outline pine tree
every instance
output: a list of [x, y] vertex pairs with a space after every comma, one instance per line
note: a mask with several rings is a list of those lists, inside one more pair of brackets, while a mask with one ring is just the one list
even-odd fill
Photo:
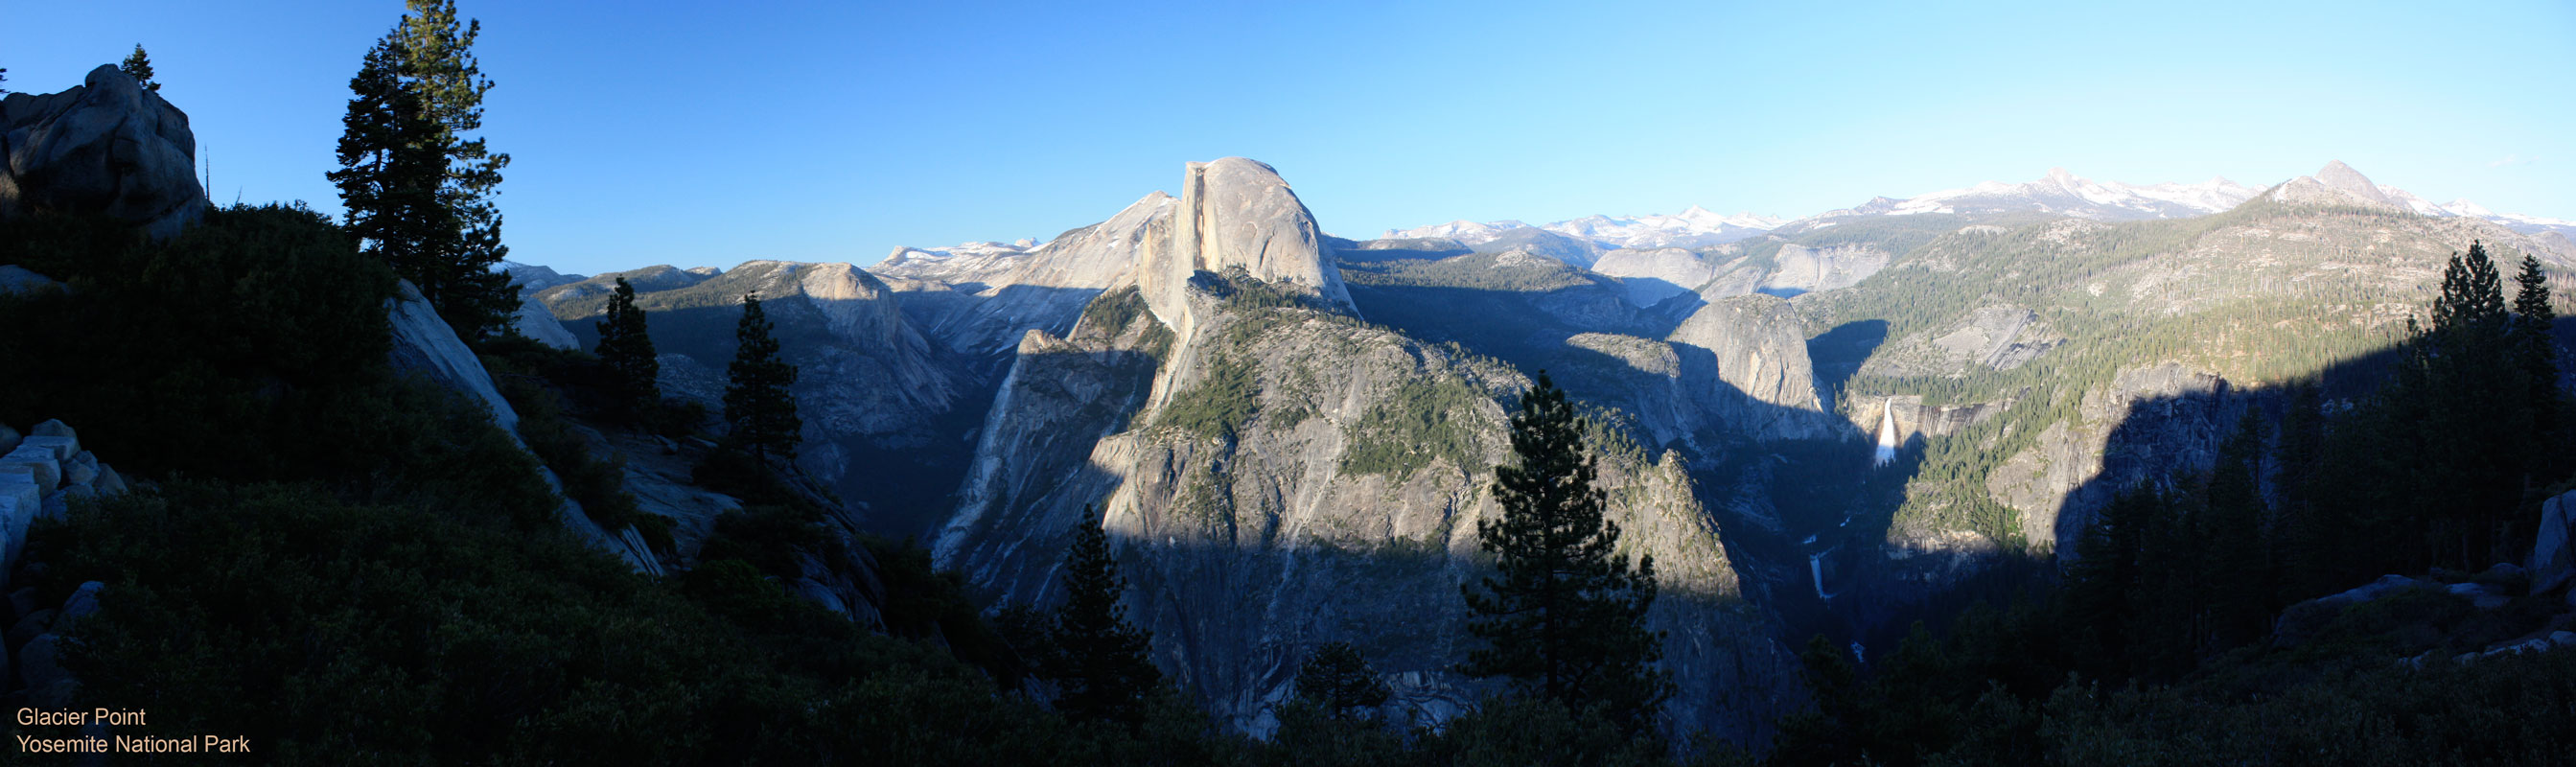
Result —
[[1072, 541], [1063, 564], [1064, 601], [1057, 607], [1050, 633], [1052, 649], [1041, 661], [1042, 674], [1057, 687], [1056, 709], [1075, 722], [1112, 721], [1133, 725], [1142, 721], [1147, 696], [1161, 684], [1161, 672], [1150, 662], [1150, 634], [1128, 623], [1120, 601], [1127, 584], [1119, 573], [1099, 520], [1087, 506], [1083, 518], [1071, 528]]
[[2211, 614], [2213, 651], [2230, 648], [2258, 639], [2268, 624], [2274, 581], [2271, 552], [2265, 536], [2265, 520], [2270, 516], [2257, 482], [2264, 439], [2261, 409], [2249, 407], [2239, 420], [2239, 429], [2223, 446], [2207, 487], [2207, 523], [2204, 530], [2204, 552], [2210, 565], [2207, 582], [2211, 587], [2206, 605]]
[[1390, 690], [1351, 644], [1337, 641], [1319, 645], [1301, 666], [1295, 684], [1296, 697], [1318, 706], [1334, 718], [1350, 718], [1355, 710], [1364, 711], [1382, 705], [1390, 696]]
[[[2468, 569], [2483, 567], [2501, 529], [2500, 522], [2520, 498], [2526, 459], [2522, 435], [2529, 433], [2528, 385], [2507, 344], [2511, 320], [2507, 312], [2498, 271], [2481, 244], [2474, 241], [2466, 255], [2454, 255], [2445, 271], [2442, 290], [2433, 307], [2428, 374], [2431, 414], [2423, 425], [2434, 444], [2429, 454], [2430, 479], [2451, 489], [2451, 496], [2435, 517], [2442, 528], [2436, 536], [2456, 543], [2456, 551], [2444, 551], [2438, 562]], [[2494, 439], [2497, 433], [2518, 435], [2510, 439]]]
[[1543, 371], [1511, 421], [1511, 441], [1519, 465], [1498, 466], [1493, 490], [1502, 517], [1477, 524], [1481, 549], [1496, 557], [1497, 574], [1461, 588], [1472, 614], [1467, 629], [1487, 646], [1473, 650], [1459, 671], [1472, 677], [1509, 677], [1518, 690], [1557, 702], [1578, 713], [1594, 706], [1632, 734], [1646, 730], [1673, 687], [1659, 668], [1662, 635], [1645, 627], [1646, 615], [1658, 592], [1650, 554], [1634, 566], [1615, 552], [1621, 528], [1604, 517], [1605, 495], [1595, 486], [1596, 462], [1584, 443], [1585, 422]]
[[136, 80], [139, 86], [148, 91], [156, 93], [160, 90], [161, 85], [153, 81], [154, 71], [145, 49], [138, 43], [131, 54], [120, 63], [119, 70]]
[[336, 155], [341, 168], [325, 175], [338, 189], [346, 209], [345, 228], [361, 241], [369, 254], [382, 259], [429, 297], [446, 295], [442, 264], [455, 245], [459, 230], [452, 210], [441, 200], [447, 162], [433, 138], [437, 129], [426, 118], [417, 93], [403, 85], [403, 52], [390, 36], [372, 45], [351, 85], [352, 93]]
[[623, 277], [617, 277], [605, 318], [594, 324], [600, 336], [594, 351], [609, 369], [619, 408], [627, 417], [642, 417], [660, 400], [657, 381], [659, 366], [644, 312], [634, 305], [635, 291]]
[[798, 377], [798, 369], [780, 358], [780, 347], [756, 295], [747, 295], [738, 325], [736, 355], [728, 369], [729, 384], [723, 400], [732, 441], [751, 450], [755, 458], [763, 462], [773, 453], [792, 459], [801, 440], [801, 422], [790, 388]]
[[2554, 331], [2555, 316], [2550, 301], [2546, 274], [2535, 257], [2525, 254], [2515, 281], [2518, 288], [2513, 304], [2512, 343], [2514, 358], [2525, 380], [2530, 431], [2524, 451], [2528, 484], [2548, 485], [2563, 477], [2569, 471], [2560, 441], [2563, 394], [2560, 387]]
[[412, 282], [459, 336], [472, 342], [501, 331], [517, 308], [519, 299], [506, 274], [494, 269], [508, 252], [500, 243], [501, 219], [492, 201], [509, 156], [491, 153], [482, 138], [464, 138], [481, 128], [481, 100], [493, 83], [482, 77], [470, 47], [479, 33], [479, 22], [459, 22], [452, 0], [409, 0], [410, 13], [370, 50], [356, 79], [339, 151], [341, 169], [328, 175], [342, 195], [350, 229], [361, 238], [366, 251], [387, 261], [401, 277]]

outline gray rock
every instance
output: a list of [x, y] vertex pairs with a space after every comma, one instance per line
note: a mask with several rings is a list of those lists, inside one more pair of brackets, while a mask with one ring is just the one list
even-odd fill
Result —
[[[38, 519], [59, 521], [68, 513], [68, 492], [58, 491], [48, 495], [44, 498], [38, 515]], [[14, 556], [14, 550], [23, 544], [23, 532], [16, 532], [11, 542]]]
[[1764, 294], [1718, 298], [1699, 308], [1667, 337], [1680, 347], [1683, 378], [1706, 387], [1695, 398], [1733, 424], [1733, 432], [1769, 439], [1797, 439], [1819, 437], [1830, 433], [1831, 419], [1823, 413], [1814, 384], [1812, 364], [1806, 352], [1804, 325], [1786, 300]]
[[2570, 548], [2570, 503], [2576, 503], [2576, 490], [2547, 499], [2543, 504], [2543, 516], [2537, 531], [2533, 550], [2525, 565], [2532, 575], [2532, 594], [2543, 593], [2564, 586], [2576, 573], [2576, 549]]
[[11, 609], [10, 615], [13, 619], [25, 617], [35, 611], [35, 591], [33, 587], [23, 587], [8, 593], [7, 602]]
[[99, 608], [98, 596], [105, 584], [98, 581], [89, 581], [81, 584], [72, 595], [68, 597], [52, 623], [51, 632], [58, 634], [69, 633], [80, 620], [96, 613]]
[[[1188, 334], [1186, 285], [1198, 271], [1222, 272], [1240, 266], [1254, 278], [1281, 285], [1348, 308], [1352, 304], [1333, 257], [1312, 214], [1271, 166], [1245, 158], [1229, 157], [1210, 162], [1187, 162], [1179, 204], [1166, 227], [1148, 227], [1138, 280], [1152, 312], [1186, 338]], [[1168, 231], [1168, 244], [1159, 244], [1161, 231]]]
[[17, 265], [0, 265], [0, 296], [17, 294], [34, 295], [50, 290], [58, 289], [68, 291], [68, 285]]
[[386, 308], [393, 333], [393, 348], [388, 357], [396, 371], [420, 373], [443, 386], [467, 395], [485, 406], [498, 426], [516, 441], [517, 416], [507, 401], [500, 395], [479, 360], [429, 304], [415, 286], [406, 281], [401, 282], [399, 295], [387, 301]]
[[542, 302], [531, 300], [523, 300], [512, 324], [521, 334], [548, 346], [560, 349], [576, 349], [580, 346], [577, 338], [565, 328]]
[[22, 439], [18, 449], [40, 448], [51, 451], [56, 461], [67, 461], [81, 451], [76, 437], [64, 436], [30, 435]]
[[2576, 645], [2576, 632], [2566, 631], [2553, 631], [2547, 638], [2554, 644], [2560, 646]]
[[92, 483], [102, 496], [111, 497], [128, 492], [129, 488], [126, 482], [119, 473], [107, 464], [101, 463], [99, 467], [99, 477]]
[[83, 451], [61, 465], [64, 475], [65, 484], [77, 484], [84, 485], [93, 484], [99, 475], [98, 464], [93, 454], [87, 451]]
[[[0, 455], [4, 455], [15, 449], [21, 440], [23, 435], [4, 424], [0, 424]], [[1, 270], [14, 267], [0, 267]]]
[[2416, 586], [2419, 582], [2404, 576], [2390, 574], [2366, 585], [2335, 594], [2294, 604], [2283, 610], [2273, 629], [2273, 644], [2280, 647], [2294, 647], [2312, 639], [2315, 633], [2331, 622], [2348, 607], [2377, 599], [2395, 591]]
[[76, 431], [58, 419], [49, 419], [33, 427], [29, 433], [33, 436], [47, 436], [71, 438], [77, 440]]
[[10, 473], [11, 467], [24, 467], [23, 473], [29, 475], [39, 491], [49, 491], [59, 486], [63, 477], [59, 460], [52, 451], [40, 446], [22, 444], [5, 456], [0, 456], [0, 473]]
[[208, 200], [196, 177], [195, 143], [187, 115], [112, 65], [103, 65], [87, 74], [84, 85], [53, 94], [9, 94], [0, 106], [0, 219], [40, 212], [104, 213], [142, 226], [155, 237], [167, 238], [202, 217]]

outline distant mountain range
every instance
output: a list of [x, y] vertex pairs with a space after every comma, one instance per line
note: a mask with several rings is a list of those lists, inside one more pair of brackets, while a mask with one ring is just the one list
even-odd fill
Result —
[[[2197, 184], [2169, 183], [2138, 185], [2085, 178], [2054, 167], [2040, 179], [2020, 183], [1988, 182], [1901, 199], [1880, 196], [1850, 208], [1836, 209], [1793, 220], [1752, 214], [1718, 215], [1695, 205], [1676, 215], [1618, 216], [1598, 215], [1534, 226], [1514, 219], [1479, 223], [1465, 220], [1385, 232], [1382, 239], [1448, 239], [1482, 253], [1516, 248], [1586, 266], [1597, 260], [1600, 251], [1627, 248], [1705, 248], [1768, 234], [1789, 234], [1824, 228], [1849, 217], [1951, 214], [1979, 217], [2030, 214], [2071, 217], [2105, 222], [2196, 217], [2228, 210], [2265, 192], [2218, 176]], [[2465, 199], [2436, 204], [2396, 187], [2376, 184], [2337, 160], [2307, 179], [2372, 203], [2402, 208], [2424, 216], [2481, 218], [2527, 234], [2553, 231], [2576, 238], [2576, 221], [2517, 214], [2499, 214]], [[1560, 235], [1583, 244], [1574, 248], [1545, 234]]]

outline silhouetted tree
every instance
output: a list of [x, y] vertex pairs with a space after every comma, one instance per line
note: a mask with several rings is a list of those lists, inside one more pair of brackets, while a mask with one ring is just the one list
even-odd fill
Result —
[[2546, 275], [2536, 257], [2526, 254], [2515, 279], [2518, 289], [2514, 300], [2511, 338], [2515, 360], [2524, 375], [2531, 428], [2526, 454], [2530, 485], [2552, 484], [2567, 473], [2566, 452], [2560, 445], [2563, 394], [2560, 388], [2556, 346], [2552, 328], [2555, 320]]
[[1072, 721], [1113, 721], [1134, 725], [1143, 720], [1147, 698], [1161, 683], [1161, 672], [1150, 662], [1150, 634], [1127, 622], [1121, 600], [1127, 582], [1119, 573], [1100, 521], [1087, 506], [1083, 518], [1071, 528], [1072, 540], [1064, 559], [1062, 583], [1067, 593], [1055, 613], [1050, 633], [1050, 653], [1040, 661], [1043, 675], [1057, 686], [1056, 708]]
[[465, 137], [481, 128], [483, 94], [494, 85], [482, 77], [471, 47], [479, 33], [479, 22], [459, 22], [452, 0], [409, 0], [410, 13], [369, 51], [356, 78], [339, 148], [340, 169], [329, 174], [348, 210], [347, 225], [371, 254], [386, 259], [401, 277], [411, 281], [461, 337], [473, 342], [501, 330], [518, 307], [518, 298], [505, 273], [494, 270], [508, 252], [500, 243], [501, 218], [492, 201], [509, 155], [490, 153], [483, 139]]
[[1295, 684], [1296, 696], [1322, 708], [1333, 718], [1349, 718], [1355, 710], [1372, 709], [1385, 703], [1391, 691], [1351, 644], [1337, 641], [1318, 646], [1301, 666]]
[[618, 277], [604, 319], [594, 324], [600, 336], [594, 351], [611, 372], [612, 384], [619, 408], [627, 417], [640, 417], [661, 400], [658, 389], [658, 360], [644, 312], [634, 305], [635, 291], [623, 277]]
[[2524, 435], [2529, 434], [2528, 388], [2507, 344], [2512, 320], [2507, 313], [2499, 272], [2480, 243], [2474, 242], [2465, 255], [2454, 255], [2445, 270], [2441, 292], [2434, 303], [2427, 362], [2429, 419], [2422, 424], [2433, 442], [2426, 467], [2435, 483], [2447, 486], [2450, 498], [2433, 515], [2443, 529], [2434, 532], [2438, 538], [2456, 542], [2456, 550], [2442, 552], [2439, 562], [2473, 570], [2486, 563], [2502, 520], [2519, 499], [2526, 462]]
[[756, 459], [764, 463], [772, 453], [793, 459], [801, 439], [801, 421], [790, 388], [798, 378], [798, 369], [780, 358], [780, 347], [756, 295], [746, 295], [737, 329], [737, 351], [728, 369], [729, 384], [723, 400], [732, 441], [751, 451]]
[[1519, 690], [1555, 701], [1577, 712], [1597, 706], [1629, 733], [1646, 731], [1673, 687], [1656, 664], [1661, 658], [1661, 633], [1647, 629], [1645, 619], [1657, 592], [1651, 555], [1633, 566], [1615, 551], [1621, 528], [1604, 517], [1605, 498], [1595, 485], [1596, 461], [1584, 443], [1585, 422], [1543, 371], [1510, 422], [1517, 465], [1498, 466], [1494, 492], [1502, 517], [1477, 524], [1481, 548], [1496, 557], [1497, 574], [1461, 588], [1472, 613], [1467, 629], [1487, 646], [1473, 650], [1459, 671], [1473, 677], [1508, 676]]
[[138, 43], [131, 54], [120, 63], [119, 70], [136, 80], [139, 86], [148, 91], [157, 93], [162, 86], [153, 80], [154, 72], [145, 49]]

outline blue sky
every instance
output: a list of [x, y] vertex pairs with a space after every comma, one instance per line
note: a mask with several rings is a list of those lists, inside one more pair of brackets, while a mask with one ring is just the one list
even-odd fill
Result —
[[[1147, 192], [1175, 187], [1183, 162], [1242, 154], [1277, 166], [1330, 232], [1352, 237], [1443, 221], [1675, 212], [1689, 205], [1790, 216], [1993, 180], [2026, 181], [2057, 165], [2089, 177], [2143, 183], [2225, 177], [2256, 186], [2311, 172], [2332, 158], [2437, 202], [2464, 197], [2499, 211], [2576, 218], [2576, 3], [2290, 3], [2002, 4], [1961, 7], [1938, 3], [1584, 4], [1354, 2], [1246, 3], [761, 3], [761, 11], [713, 10], [714, 2], [460, 2], [486, 29], [477, 49], [492, 79], [486, 136], [515, 159], [500, 197], [514, 259], [585, 273], [655, 264], [728, 266], [752, 258], [874, 263], [895, 246], [1046, 237], [1103, 219]], [[360, 54], [401, 15], [399, 2], [222, 3], [0, 0], [12, 34], [0, 57], [9, 90], [54, 91], [145, 43], [170, 100], [189, 112], [221, 202], [301, 199], [337, 212], [325, 173]]]

